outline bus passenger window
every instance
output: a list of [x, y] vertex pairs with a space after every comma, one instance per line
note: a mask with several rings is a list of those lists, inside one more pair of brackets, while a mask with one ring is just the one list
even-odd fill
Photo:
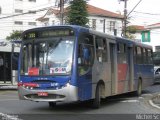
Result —
[[123, 64], [127, 63], [126, 49], [126, 45], [121, 43], [117, 44], [117, 52], [118, 50], [117, 54], [118, 52], [118, 58], [117, 56], [118, 62], [119, 63], [123, 63]]
[[106, 62], [107, 60], [107, 46], [106, 39], [104, 38], [96, 37], [96, 50], [97, 60], [100, 62]]
[[80, 38], [78, 51], [78, 70], [80, 75], [82, 75], [86, 73], [88, 72], [86, 71], [90, 70], [88, 69], [92, 67], [94, 60], [94, 48], [92, 42], [88, 42], [88, 41], [92, 41], [94, 39], [90, 40], [92, 37], [89, 38], [83, 38], [83, 41], [82, 39], [81, 41], [82, 38]]
[[142, 54], [142, 50], [141, 47], [136, 47], [137, 51], [137, 52], [136, 58], [137, 64], [142, 64], [143, 58]]
[[134, 47], [134, 64], [138, 63], [137, 62], [137, 47]]
[[147, 51], [144, 47], [143, 50], [143, 64], [147, 64], [148, 63], [147, 58]]
[[152, 56], [153, 58], [152, 54], [152, 50], [150, 49], [148, 49], [148, 57], [147, 55], [148, 60], [148, 64], [153, 64], [153, 59]]

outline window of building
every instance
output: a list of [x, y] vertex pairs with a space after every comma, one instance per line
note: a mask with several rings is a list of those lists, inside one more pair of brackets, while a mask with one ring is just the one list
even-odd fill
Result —
[[52, 25], [55, 25], [55, 20], [52, 20]]
[[19, 9], [15, 9], [15, 13], [23, 13], [23, 10]]
[[44, 26], [48, 26], [49, 24], [49, 22], [45, 22], [44, 25]]
[[30, 2], [36, 2], [36, 0], [27, 0]]
[[2, 8], [0, 6], [0, 14], [2, 14]]
[[109, 29], [110, 31], [114, 31], [115, 29], [116, 22], [114, 21], [108, 21], [110, 22], [109, 25]]
[[21, 21], [15, 21], [14, 24], [17, 25], [23, 25], [23, 22]]
[[118, 43], [117, 46], [117, 52], [118, 56], [117, 57], [118, 63], [124, 63], [122, 64], [127, 63], [127, 59], [126, 48], [126, 44], [122, 43]]
[[28, 25], [36, 26], [36, 22], [28, 22]]
[[104, 22], [104, 20], [100, 20], [100, 23], [103, 24]]
[[96, 52], [97, 60], [100, 62], [106, 62], [107, 60], [107, 43], [105, 38], [100, 37], [96, 36], [95, 40], [96, 38]]
[[32, 10], [27, 11], [31, 14], [36, 14], [36, 11]]
[[92, 19], [92, 29], [95, 30], [96, 30], [96, 19]]
[[150, 42], [150, 31], [143, 31], [142, 34], [142, 42]]

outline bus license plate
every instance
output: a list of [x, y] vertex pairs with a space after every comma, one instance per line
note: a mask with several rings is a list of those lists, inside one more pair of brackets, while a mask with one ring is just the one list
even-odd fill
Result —
[[48, 93], [46, 92], [38, 92], [38, 96], [48, 96]]

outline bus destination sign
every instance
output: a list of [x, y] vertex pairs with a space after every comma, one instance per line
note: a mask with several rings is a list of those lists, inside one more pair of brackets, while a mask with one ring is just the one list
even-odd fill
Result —
[[74, 31], [70, 29], [52, 29], [50, 30], [42, 30], [29, 32], [24, 35], [24, 39], [29, 39], [44, 38], [52, 37], [67, 36], [73, 36], [74, 35]]

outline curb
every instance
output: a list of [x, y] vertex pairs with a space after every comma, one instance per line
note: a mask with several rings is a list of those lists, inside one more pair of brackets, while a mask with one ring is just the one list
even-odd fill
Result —
[[160, 94], [156, 94], [149, 100], [149, 104], [154, 107], [158, 109], [160, 109], [160, 106], [156, 104], [159, 104], [160, 102]]
[[10, 86], [12, 85], [0, 85], [0, 90], [17, 90], [17, 86], [16, 85]]
[[160, 109], [160, 106], [159, 106], [155, 104], [154, 104], [152, 100], [149, 100], [150, 105], [156, 108]]

